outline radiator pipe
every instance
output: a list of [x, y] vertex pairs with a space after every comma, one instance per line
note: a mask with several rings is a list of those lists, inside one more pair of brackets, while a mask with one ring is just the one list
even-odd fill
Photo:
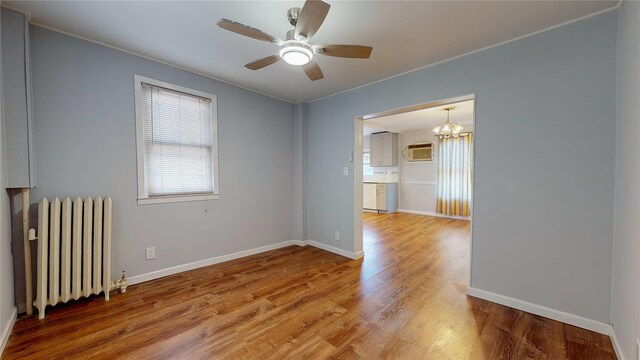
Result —
[[24, 252], [25, 272], [26, 302], [26, 309], [27, 315], [32, 315], [33, 311], [33, 293], [32, 274], [31, 255], [30, 234], [29, 201], [29, 196], [30, 192], [29, 188], [23, 188], [22, 193], [23, 231]]

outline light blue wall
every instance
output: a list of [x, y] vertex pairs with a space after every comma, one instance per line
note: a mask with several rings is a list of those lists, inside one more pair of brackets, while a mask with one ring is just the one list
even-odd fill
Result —
[[5, 174], [7, 187], [16, 188], [22, 188], [33, 187], [30, 181], [30, 148], [28, 140], [30, 131], [30, 125], [28, 99], [28, 89], [26, 80], [28, 71], [28, 57], [25, 52], [25, 43], [28, 36], [25, 29], [27, 18], [24, 14], [3, 8], [2, 13], [2, 36], [3, 66], [2, 66], [4, 106], [4, 129], [7, 135], [5, 139], [5, 159], [7, 166], [11, 171]]
[[[131, 277], [157, 270], [293, 239], [294, 125], [293, 105], [155, 62], [38, 27], [31, 27], [33, 87], [35, 106], [35, 144], [39, 187], [32, 191], [33, 202], [43, 197], [66, 196], [110, 195], [113, 199], [113, 277], [125, 268]], [[220, 200], [139, 206], [136, 202], [137, 189], [133, 74], [137, 74], [218, 95]], [[145, 249], [149, 246], [156, 246], [156, 260], [145, 262]]]
[[295, 140], [294, 157], [294, 202], [293, 206], [294, 216], [294, 237], [298, 240], [306, 240], [306, 219], [305, 215], [306, 201], [306, 136], [306, 117], [305, 113], [307, 105], [304, 103], [297, 103], [294, 108], [294, 136]]
[[[354, 148], [354, 117], [362, 115], [476, 92], [476, 179], [472, 271], [473, 287], [608, 323], [609, 319], [613, 211], [616, 41], [617, 12], [611, 12], [547, 32], [311, 103], [308, 108], [307, 200], [308, 238], [350, 251], [354, 251], [354, 178], [342, 176], [342, 167], [348, 165], [348, 152]], [[333, 230], [339, 230], [343, 236], [339, 243], [333, 240]]]
[[618, 39], [616, 152], [615, 216], [613, 260], [611, 317], [617, 338], [627, 359], [638, 359], [635, 340], [640, 337], [640, 283], [638, 277], [640, 273], [640, 190], [640, 156], [640, 85], [640, 3], [626, 0], [620, 10], [620, 19]]
[[[302, 236], [353, 252], [354, 196], [353, 169], [348, 152], [354, 148], [354, 116], [472, 93], [477, 93], [475, 214], [474, 218], [473, 287], [609, 323], [613, 195], [616, 33], [616, 11], [581, 22], [309, 104], [292, 105], [170, 67], [33, 26], [32, 31], [36, 151], [39, 188], [31, 193], [34, 201], [43, 196], [110, 194], [114, 199], [114, 276], [122, 267], [134, 275]], [[221, 200], [204, 203], [189, 203], [140, 206], [136, 205], [135, 123], [133, 111], [133, 73], [217, 94], [219, 105]], [[144, 247], [157, 246], [157, 261], [144, 261]], [[341, 242], [333, 241], [333, 230], [341, 231]], [[342, 166], [350, 166], [350, 177], [342, 176]], [[307, 208], [301, 217], [298, 208]], [[18, 243], [15, 252], [22, 254]]]
[[[12, 323], [14, 312], [16, 309], [14, 299], [13, 264], [11, 250], [11, 239], [10, 202], [8, 194], [5, 188], [8, 182], [5, 159], [5, 131], [4, 122], [5, 118], [4, 109], [4, 93], [2, 90], [2, 86], [4, 79], [0, 70], [0, 334], [7, 334], [7, 338], [11, 330], [9, 327]], [[0, 68], [2, 68], [2, 57], [0, 52]], [[4, 339], [0, 337], [0, 344]]]

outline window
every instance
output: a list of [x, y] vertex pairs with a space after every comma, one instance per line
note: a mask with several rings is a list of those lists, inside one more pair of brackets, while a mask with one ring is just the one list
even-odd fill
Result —
[[373, 175], [373, 170], [371, 166], [370, 165], [370, 151], [368, 150], [364, 150], [363, 153], [363, 175]]
[[217, 130], [216, 97], [213, 95], [135, 75], [136, 125], [138, 172], [138, 204], [215, 199], [219, 197], [217, 162]]
[[437, 193], [437, 212], [445, 215], [464, 216], [471, 216], [471, 207], [473, 184], [473, 171], [472, 167], [473, 149], [473, 135], [470, 131], [454, 136], [438, 135], [438, 155], [437, 172], [438, 176]]

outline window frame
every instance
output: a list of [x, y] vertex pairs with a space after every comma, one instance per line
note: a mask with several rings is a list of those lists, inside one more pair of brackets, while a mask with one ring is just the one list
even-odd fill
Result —
[[[137, 175], [137, 201], [138, 205], [165, 203], [197, 201], [215, 200], [220, 198], [218, 162], [219, 164], [217, 117], [217, 99], [216, 95], [154, 79], [138, 75], [134, 75], [134, 86], [136, 129]], [[163, 196], [149, 196], [146, 190], [147, 176], [145, 169], [145, 161], [144, 116], [143, 93], [142, 84], [144, 83], [195, 96], [209, 99], [210, 101], [212, 152], [212, 162], [213, 192], [198, 194], [175, 194]]]

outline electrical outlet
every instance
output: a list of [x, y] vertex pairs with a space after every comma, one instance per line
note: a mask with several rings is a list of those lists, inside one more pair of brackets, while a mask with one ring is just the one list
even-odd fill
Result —
[[336, 230], [334, 233], [334, 239], [337, 241], [341, 240], [340, 239], [340, 232]]
[[343, 169], [343, 174], [344, 176], [348, 176], [349, 174], [349, 168], [348, 166], [344, 166]]
[[150, 247], [146, 248], [146, 260], [151, 260], [155, 259], [155, 247]]

